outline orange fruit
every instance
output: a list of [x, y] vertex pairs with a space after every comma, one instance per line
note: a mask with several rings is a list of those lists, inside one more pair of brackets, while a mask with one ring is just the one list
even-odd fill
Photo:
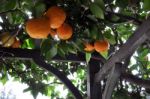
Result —
[[58, 34], [57, 33], [55, 30], [51, 29], [50, 32], [49, 32], [52, 38], [56, 38], [54, 37]]
[[10, 33], [6, 32], [7, 33], [3, 33], [1, 36], [0, 40], [2, 44], [3, 47], [9, 47], [14, 43], [15, 39], [15, 37], [13, 37]]
[[19, 48], [21, 46], [21, 42], [19, 40], [15, 39], [15, 41], [11, 47], [14, 48]]
[[85, 43], [84, 46], [85, 46], [84, 50], [88, 52], [92, 52], [94, 50], [94, 46], [93, 45], [89, 43]]
[[40, 39], [47, 38], [48, 35], [50, 30], [49, 24], [48, 20], [49, 22], [48, 18], [42, 17], [39, 18], [31, 19], [26, 22], [26, 30], [29, 36], [32, 38]]
[[49, 19], [50, 27], [53, 29], [59, 28], [64, 22], [66, 18], [66, 14], [64, 10], [60, 7], [56, 6], [51, 6], [53, 7], [50, 7], [46, 13], [46, 15]]
[[95, 40], [94, 47], [97, 52], [104, 52], [108, 50], [109, 48], [109, 44], [107, 40], [97, 40], [96, 42]]
[[59, 38], [63, 40], [67, 40], [67, 39], [71, 38], [72, 34], [73, 34], [73, 30], [71, 26], [68, 24], [64, 23], [62, 26], [57, 29], [57, 34]]

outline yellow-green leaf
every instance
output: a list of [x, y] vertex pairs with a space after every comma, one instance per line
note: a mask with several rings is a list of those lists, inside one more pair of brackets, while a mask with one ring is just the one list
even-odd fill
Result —
[[90, 61], [91, 57], [91, 53], [87, 52], [86, 53], [86, 62], [88, 63]]
[[106, 60], [108, 57], [108, 51], [103, 51], [105, 52], [100, 52], [100, 53]]

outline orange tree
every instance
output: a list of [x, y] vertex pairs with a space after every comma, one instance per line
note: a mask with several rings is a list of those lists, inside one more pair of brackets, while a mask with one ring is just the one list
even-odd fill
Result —
[[[11, 76], [16, 80], [20, 81], [29, 85], [29, 87], [24, 91], [31, 91], [35, 99], [39, 92], [53, 98], [55, 97], [62, 98], [59, 92], [55, 91], [57, 84], [63, 84], [48, 72], [45, 69], [49, 70], [61, 80], [65, 84], [69, 83], [73, 86], [66, 77], [68, 77], [73, 83], [77, 87], [69, 87], [74, 96], [79, 99], [81, 98], [102, 99], [100, 98], [107, 99], [111, 98], [118, 99], [122, 98], [127, 99], [141, 99], [146, 97], [150, 92], [149, 90], [150, 86], [148, 78], [150, 77], [149, 50], [149, 35], [150, 37], [149, 29], [150, 21], [149, 16], [150, 4], [150, 0], [12, 0], [1, 0], [0, 13], [0, 56], [1, 60], [0, 73], [1, 81], [5, 84], [8, 78], [7, 75]], [[73, 96], [69, 92], [65, 98], [72, 98]], [[45, 65], [44, 69], [39, 68], [37, 65]], [[34, 60], [27, 60], [21, 58], [31, 58]], [[77, 78], [69, 78], [71, 75]], [[88, 74], [88, 78], [86, 80], [86, 73]], [[61, 73], [65, 76], [60, 76]], [[58, 70], [62, 72], [57, 73]], [[86, 84], [87, 81], [90, 85]], [[86, 63], [88, 67], [85, 66]], [[79, 89], [79, 94], [77, 91]]]

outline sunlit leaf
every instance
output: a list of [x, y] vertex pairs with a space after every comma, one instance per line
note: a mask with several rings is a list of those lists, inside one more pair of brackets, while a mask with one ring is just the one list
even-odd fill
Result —
[[8, 76], [6, 74], [2, 76], [1, 79], [2, 84], [5, 85], [8, 80]]
[[86, 52], [86, 57], [85, 55], [86, 59], [87, 64], [90, 60], [91, 58], [91, 53]]
[[100, 52], [100, 53], [106, 60], [108, 57], [108, 51], [103, 51], [105, 52]]
[[114, 34], [113, 36], [111, 32], [113, 31], [109, 30], [111, 29], [107, 30], [106, 31], [103, 35], [109, 42], [111, 44], [115, 44], [116, 43], [115, 38]]
[[32, 49], [30, 48], [35, 48], [35, 44], [33, 39], [31, 38], [28, 39], [27, 38], [23, 44], [22, 43], [22, 48], [27, 48]]

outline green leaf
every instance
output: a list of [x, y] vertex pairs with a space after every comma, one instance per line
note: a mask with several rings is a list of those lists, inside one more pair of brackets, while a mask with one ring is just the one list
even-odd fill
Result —
[[139, 56], [140, 57], [144, 57], [149, 53], [149, 49], [143, 49]]
[[63, 49], [59, 48], [58, 48], [58, 52], [57, 52], [60, 57], [61, 55], [61, 57], [65, 58], [65, 51]]
[[41, 44], [40, 50], [41, 48], [41, 53], [45, 56], [46, 53], [50, 50], [53, 43], [51, 39], [44, 39]]
[[47, 60], [49, 60], [53, 58], [57, 53], [57, 48], [58, 47], [54, 46], [45, 54], [47, 55], [45, 55]]
[[33, 95], [34, 99], [36, 99], [39, 92], [37, 91], [39, 90], [31, 90], [31, 94]]
[[115, 36], [110, 33], [112, 32], [109, 28], [108, 31], [107, 29], [103, 35], [108, 41], [110, 44], [115, 44], [116, 43], [115, 38]]
[[17, 6], [17, 0], [3, 0], [1, 1], [0, 12], [5, 12], [10, 10], [14, 10]]
[[120, 8], [124, 8], [128, 6], [128, 4], [127, 0], [116, 0], [116, 5], [120, 7]]
[[43, 55], [43, 57], [44, 55], [46, 59], [49, 60], [54, 57], [57, 53], [57, 42], [54, 41], [49, 38], [44, 40], [43, 39], [41, 46], [41, 52]]
[[23, 14], [23, 13], [19, 11], [14, 11], [16, 12], [11, 12], [7, 14], [8, 19], [10, 24], [13, 24], [11, 25], [16, 24], [20, 24], [24, 23], [24, 22], [26, 18], [25, 14]]
[[1, 72], [2, 72], [1, 75], [2, 73], [1, 81], [3, 85], [8, 81], [8, 77], [6, 68], [5, 66]]
[[103, 51], [105, 52], [100, 52], [100, 53], [106, 60], [108, 57], [108, 51]]
[[100, 29], [97, 25], [93, 25], [93, 24], [89, 27], [91, 27], [90, 30], [89, 37], [93, 39], [94, 40], [103, 40], [104, 38], [102, 33]]
[[90, 61], [91, 57], [91, 53], [86, 52], [86, 62], [88, 63]]
[[103, 0], [94, 0], [94, 1], [98, 6], [104, 10], [105, 8], [105, 4], [104, 4]]
[[83, 51], [84, 47], [83, 42], [81, 39], [77, 39], [75, 42], [71, 42], [71, 43], [74, 47], [80, 51]]
[[24, 93], [32, 90], [31, 87], [29, 87], [23, 90]]
[[7, 74], [5, 74], [1, 77], [1, 81], [3, 85], [4, 85], [8, 80]]
[[75, 54], [77, 53], [77, 49], [71, 44], [68, 44], [68, 52]]
[[68, 53], [68, 44], [65, 43], [67, 42], [60, 42], [58, 46], [59, 49], [61, 49], [61, 51], [65, 53], [66, 56]]
[[28, 39], [26, 39], [22, 46], [22, 48], [29, 48], [30, 49], [35, 48], [34, 39], [30, 38]]
[[36, 17], [39, 17], [43, 15], [45, 10], [46, 10], [46, 8], [45, 4], [44, 4], [40, 2], [39, 2], [35, 4], [35, 11]]
[[100, 8], [97, 4], [93, 3], [90, 5], [90, 11], [91, 11], [94, 16], [95, 14], [95, 17], [102, 19], [104, 19], [104, 13], [102, 9], [103, 8]]
[[112, 21], [116, 22], [121, 18], [116, 15], [112, 15], [111, 18]]
[[143, 3], [143, 9], [147, 11], [149, 11], [150, 9], [150, 0], [144, 0]]
[[90, 30], [90, 36], [92, 39], [96, 39], [99, 38], [98, 33], [99, 35], [98, 30], [98, 29], [96, 25], [93, 25], [91, 29]]

